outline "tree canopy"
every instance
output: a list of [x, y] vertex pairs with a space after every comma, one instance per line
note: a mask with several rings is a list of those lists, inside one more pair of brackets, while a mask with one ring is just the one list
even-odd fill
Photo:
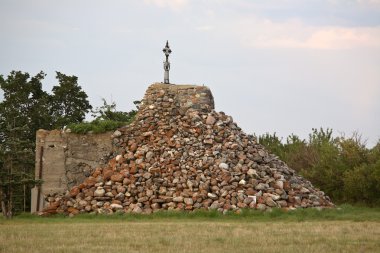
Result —
[[79, 123], [83, 121], [86, 115], [92, 108], [92, 107], [87, 99], [88, 97], [87, 95], [78, 84], [78, 78], [75, 76], [68, 76], [59, 72], [58, 71], [56, 77], [59, 83], [59, 85], [53, 87], [52, 91], [53, 93], [50, 99], [51, 103], [50, 112], [52, 116], [52, 128], [59, 128], [67, 125], [71, 123]]
[[51, 95], [42, 89], [42, 81], [46, 75], [43, 71], [40, 72], [34, 76], [30, 76], [27, 72], [13, 71], [5, 78], [0, 75], [0, 88], [3, 92], [3, 99], [0, 103], [0, 192], [1, 208], [4, 216], [11, 217], [15, 211], [25, 210], [25, 206], [29, 204], [30, 188], [40, 181], [34, 179], [34, 168], [35, 134], [37, 130], [42, 128], [48, 130], [56, 128], [61, 128], [72, 122], [82, 122], [86, 114], [92, 108], [87, 98], [87, 95], [77, 83], [78, 79], [76, 76], [70, 76], [57, 72], [58, 85], [54, 86]]

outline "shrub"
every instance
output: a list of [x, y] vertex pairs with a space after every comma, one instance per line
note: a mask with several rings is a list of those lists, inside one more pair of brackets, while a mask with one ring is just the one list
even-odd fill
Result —
[[285, 144], [276, 134], [270, 135], [268, 133], [258, 138], [259, 142], [263, 145], [270, 151], [277, 155], [300, 174], [306, 178], [332, 198], [333, 202], [340, 203], [346, 201], [350, 203], [363, 203], [369, 205], [380, 205], [380, 140], [374, 148], [370, 149], [366, 147], [359, 134], [355, 133], [350, 137], [341, 136], [334, 139], [331, 128], [326, 130], [322, 129], [313, 129], [307, 141], [301, 139], [297, 136], [292, 134], [287, 139]]
[[86, 122], [75, 124], [69, 124], [68, 127], [71, 131], [71, 132], [79, 134], [83, 134], [91, 132], [94, 133], [104, 133], [104, 132], [116, 130], [118, 128], [129, 124], [132, 120], [129, 122], [124, 122], [109, 120], [95, 120], [91, 122]]
[[369, 205], [373, 205], [380, 204], [380, 159], [376, 163], [372, 164], [363, 164], [351, 170], [345, 172], [343, 182], [344, 180], [344, 196], [347, 201], [352, 202], [363, 203]]

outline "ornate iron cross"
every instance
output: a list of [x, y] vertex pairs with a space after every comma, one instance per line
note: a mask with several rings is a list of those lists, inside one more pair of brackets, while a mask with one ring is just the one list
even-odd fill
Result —
[[168, 59], [169, 56], [172, 51], [169, 46], [168, 42], [167, 40], [166, 45], [163, 50], [164, 53], [166, 57], [166, 61], [164, 61], [164, 83], [169, 84], [169, 77], [170, 63]]

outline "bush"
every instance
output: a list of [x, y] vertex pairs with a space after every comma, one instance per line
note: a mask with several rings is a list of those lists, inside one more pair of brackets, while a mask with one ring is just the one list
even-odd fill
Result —
[[75, 124], [69, 124], [68, 127], [71, 131], [71, 132], [79, 134], [83, 134], [91, 132], [94, 133], [102, 133], [115, 130], [120, 127], [127, 125], [131, 122], [124, 122], [109, 120], [95, 120], [91, 122], [86, 122]]
[[351, 170], [345, 172], [343, 180], [344, 182], [344, 196], [347, 201], [357, 203], [362, 203], [368, 205], [380, 205], [380, 159], [374, 164], [363, 164]]
[[332, 198], [333, 202], [340, 203], [347, 201], [352, 204], [359, 203], [363, 203], [367, 205], [380, 205], [380, 140], [374, 148], [370, 149], [366, 148], [365, 144], [361, 139], [359, 134], [355, 133], [350, 137], [342, 136], [334, 139], [331, 129], [321, 129], [313, 129], [307, 141], [301, 139], [297, 136], [292, 134], [287, 139], [286, 143], [282, 143], [281, 139], [275, 135], [266, 134], [258, 138], [259, 142], [263, 145], [270, 151], [277, 155], [300, 174], [306, 178]]
[[[102, 133], [115, 130], [120, 127], [130, 124], [134, 119], [137, 113], [136, 109], [128, 112], [117, 111], [115, 102], [108, 104], [106, 100], [102, 98], [103, 102], [103, 106], [99, 107], [92, 111], [92, 116], [96, 118], [91, 122], [85, 122], [74, 124], [69, 124], [67, 127], [74, 133], [81, 134], [90, 133], [88, 132], [97, 133]], [[140, 101], [135, 101], [133, 102], [137, 109], [139, 108]]]

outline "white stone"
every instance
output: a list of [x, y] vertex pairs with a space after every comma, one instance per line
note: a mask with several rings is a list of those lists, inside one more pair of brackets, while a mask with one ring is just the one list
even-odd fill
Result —
[[208, 115], [207, 119], [206, 120], [206, 124], [209, 125], [213, 125], [214, 124], [216, 120], [212, 115]]
[[154, 156], [154, 153], [152, 151], [148, 151], [146, 154], [146, 159], [149, 160]]
[[113, 137], [119, 137], [123, 134], [118, 130], [117, 130], [113, 133]]
[[117, 155], [115, 159], [118, 163], [122, 158], [124, 156], [120, 155]]
[[113, 198], [114, 196], [112, 192], [109, 192], [105, 193], [105, 196]]
[[256, 170], [251, 168], [251, 170], [250, 168], [247, 172], [248, 175], [253, 176], [258, 176]]
[[175, 202], [183, 202], [184, 198], [181, 196], [177, 196], [179, 197], [174, 197], [173, 200]]
[[225, 169], [225, 170], [229, 169], [229, 165], [225, 163], [220, 163], [219, 166], [220, 169]]
[[137, 205], [133, 208], [132, 212], [135, 213], [142, 213], [142, 209], [138, 206]]
[[275, 186], [280, 189], [283, 189], [284, 183], [283, 181], [278, 180], [277, 182], [276, 180]]
[[253, 201], [256, 205], [257, 201], [257, 197], [255, 196], [249, 195], [248, 198], [252, 198], [252, 203]]
[[269, 194], [270, 197], [275, 201], [279, 200], [281, 197], [277, 195], [273, 194]]
[[209, 193], [206, 195], [210, 198], [216, 200], [214, 199], [218, 199], [218, 196], [217, 195], [212, 193]]
[[123, 209], [123, 206], [119, 204], [114, 203], [109, 206], [113, 209]]
[[95, 197], [103, 197], [105, 193], [105, 191], [102, 187], [98, 187], [95, 191], [94, 194]]
[[184, 201], [186, 205], [193, 205], [193, 199], [191, 198], [184, 198]]

